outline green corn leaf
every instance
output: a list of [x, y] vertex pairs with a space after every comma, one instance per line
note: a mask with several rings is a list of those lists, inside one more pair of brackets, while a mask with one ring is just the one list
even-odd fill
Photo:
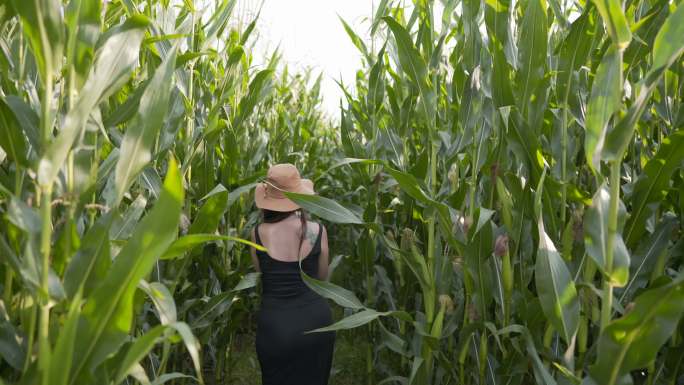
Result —
[[368, 86], [367, 103], [369, 110], [373, 113], [377, 113], [383, 103], [385, 94], [385, 87], [384, 68], [385, 64], [383, 59], [385, 50], [384, 44], [377, 56], [377, 60], [371, 69], [369, 75]]
[[659, 71], [672, 65], [677, 58], [684, 52], [684, 43], [681, 38], [684, 34], [684, 23], [681, 22], [684, 18], [684, 4], [680, 3], [667, 19], [663, 25], [659, 30], [654, 42], [653, 49], [653, 59], [650, 72]]
[[147, 283], [143, 278], [137, 286], [146, 293], [156, 308], [160, 321], [162, 325], [168, 325], [177, 321], [177, 314], [176, 305], [173, 297], [168, 288], [160, 282]]
[[397, 311], [379, 312], [372, 309], [366, 309], [353, 314], [329, 326], [316, 329], [307, 332], [305, 333], [324, 332], [349, 329], [358, 327], [368, 323], [382, 316], [392, 316], [404, 318], [406, 317], [405, 312]]
[[149, 193], [152, 196], [156, 199], [159, 197], [162, 186], [162, 181], [160, 176], [155, 168], [151, 167], [146, 167], [141, 174], [139, 178], [139, 184], [145, 188]]
[[[651, 58], [649, 54], [651, 52], [655, 38], [670, 12], [670, 8], [666, 0], [658, 0], [649, 5], [648, 11], [641, 13], [631, 26], [634, 43], [629, 45], [624, 53], [624, 57], [625, 63], [628, 63], [629, 67], [642, 67], [647, 64]], [[627, 10], [627, 15], [634, 9], [631, 5]]]
[[353, 126], [352, 119], [349, 113], [344, 113], [346, 112], [341, 108], [340, 115], [340, 134], [345, 156], [349, 156], [353, 157], [360, 156], [364, 156], [363, 151], [359, 147], [357, 141], [353, 140]]
[[421, 111], [429, 122], [433, 122], [435, 110], [435, 103], [436, 95], [430, 83], [427, 65], [424, 59], [414, 44], [407, 30], [391, 17], [387, 16], [382, 18], [388, 26], [394, 36], [401, 66], [402, 71], [415, 83], [420, 93], [420, 101]]
[[198, 381], [198, 379], [190, 375], [188, 375], [181, 373], [176, 372], [170, 373], [162, 374], [149, 384], [152, 385], [162, 385], [169, 381], [180, 379], [186, 379], [194, 381]]
[[65, 20], [67, 27], [67, 50], [66, 55], [70, 64], [81, 79], [85, 78], [89, 67], [92, 61], [94, 54], [93, 50], [100, 34], [100, 21], [102, 10], [102, 3], [98, 1], [78, 0], [70, 0], [65, 11]]
[[411, 174], [396, 170], [389, 167], [384, 168], [397, 182], [402, 189], [404, 191], [410, 196], [415, 199], [425, 204], [430, 204], [434, 202], [424, 190], [423, 188], [416, 178]]
[[512, 232], [514, 228], [513, 225], [513, 218], [512, 214], [513, 210], [513, 200], [511, 195], [507, 189], [501, 178], [496, 178], [496, 191], [499, 198], [502, 206], [501, 210], [501, 214], [503, 222], [509, 232]]
[[252, 183], [242, 186], [241, 186], [233, 190], [228, 194], [227, 201], [229, 206], [233, 204], [245, 193], [250, 191], [254, 189], [254, 188], [258, 183], [254, 182], [256, 183]]
[[206, 199], [194, 219], [188, 230], [188, 234], [207, 233], [212, 233], [216, 231], [220, 221], [228, 208], [229, 202], [229, 192], [225, 188], [223, 190], [212, 194]]
[[[0, 357], [4, 383], [33, 384], [43, 379], [61, 385], [139, 382], [143, 385], [202, 381], [192, 370], [243, 329], [240, 322], [255, 305], [259, 273], [249, 273], [247, 247], [264, 248], [234, 236], [260, 220], [249, 195], [272, 163], [289, 162], [305, 168], [328, 198], [290, 195], [316, 218], [333, 221], [331, 271], [345, 272], [345, 286], [301, 277], [312, 290], [352, 310], [320, 330], [342, 330], [360, 325], [376, 343], [367, 356], [374, 383], [416, 385], [433, 382], [614, 385], [639, 381], [638, 372], [647, 367], [653, 383], [675, 382], [683, 351], [654, 330], [662, 324], [671, 337], [682, 325], [681, 315], [633, 326], [635, 341], [621, 355], [602, 339], [624, 341], [633, 331], [617, 330], [602, 336], [594, 322], [602, 295], [596, 284], [606, 280], [614, 286], [613, 325], [631, 317], [637, 295], [661, 289], [682, 266], [683, 160], [682, 43], [684, 13], [680, 0], [629, 1], [607, 0], [562, 4], [561, 0], [510, 0], [376, 1], [366, 30], [351, 31], [352, 23], [334, 22], [362, 53], [352, 81], [338, 82], [342, 92], [337, 125], [321, 102], [328, 92], [317, 73], [280, 63], [288, 52], [276, 51], [261, 61], [254, 49], [259, 4], [242, 6], [236, 0], [162, 2], [67, 0], [9, 0], [0, 6], [0, 274]], [[142, 120], [138, 111], [176, 41], [184, 47], [169, 71], [169, 95], [157, 134], [145, 143], [147, 162], [116, 184], [117, 167], [137, 160], [122, 149]], [[602, 174], [607, 162], [622, 165], [618, 230], [612, 271], [605, 271], [608, 198]], [[183, 200], [181, 237], [168, 205], [164, 216], [155, 209], [166, 199], [163, 185], [166, 151], [177, 152], [187, 196]], [[516, 284], [509, 294], [500, 284], [500, 260], [493, 255], [495, 236], [505, 231]], [[31, 26], [24, 10], [44, 11], [43, 3], [60, 10], [59, 37], [39, 33], [50, 21], [34, 16]], [[42, 302], [40, 234], [49, 234], [48, 303]], [[30, 341], [44, 340], [40, 307], [49, 311], [49, 366], [43, 348]], [[389, 354], [384, 348], [403, 356], [402, 373], [381, 373]], [[37, 193], [54, 184], [49, 224]], [[472, 192], [476, 205], [466, 233], [461, 224]], [[657, 301], [664, 293], [641, 304], [642, 313], [665, 311]], [[43, 41], [60, 40], [59, 56], [52, 62]], [[36, 114], [47, 97], [51, 104], [45, 117]], [[42, 118], [51, 134], [44, 141], [40, 126]], [[206, 244], [219, 244], [220, 259]], [[435, 166], [434, 186], [425, 182]], [[189, 347], [190, 354], [178, 350], [179, 341]], [[45, 95], [45, 79], [55, 86]], [[182, 318], [189, 326], [170, 326]], [[189, 138], [186, 124], [196, 127]], [[155, 214], [158, 224], [145, 220]]]
[[[515, 101], [511, 85], [511, 72], [510, 67], [506, 60], [504, 52], [500, 47], [495, 48], [493, 53], [492, 86], [494, 94], [493, 95], [493, 99], [497, 107], [514, 105]], [[492, 43], [496, 45], [501, 43]]]
[[240, 281], [231, 291], [241, 291], [250, 288], [255, 287], [258, 283], [261, 273], [257, 272], [252, 272], [245, 275]]
[[[40, 279], [38, 270], [35, 259], [33, 258], [33, 254], [25, 253], [24, 254], [23, 258], [19, 258], [11, 247], [3, 237], [0, 237], [0, 251], [2, 252], [7, 264], [7, 267], [13, 269], [16, 275], [21, 278], [21, 281], [29, 287], [33, 291], [39, 286]], [[30, 250], [31, 244], [27, 245], [27, 250]]]
[[129, 375], [137, 381], [142, 385], [150, 385], [151, 383], [146, 371], [140, 363], [134, 363], [129, 371]]
[[333, 200], [319, 196], [285, 192], [286, 196], [306, 210], [321, 218], [334, 223], [349, 224], [363, 224], [363, 221], [354, 213]]
[[684, 19], [684, 4], [679, 4], [666, 20], [656, 36], [653, 46], [653, 64], [641, 81], [640, 90], [626, 114], [608, 134], [603, 154], [604, 160], [618, 160], [622, 158], [630, 142], [637, 123], [646, 109], [651, 94], [660, 81], [667, 69], [684, 51], [684, 39], [680, 39], [684, 31], [684, 24], [680, 21]]
[[4, 100], [10, 108], [28, 140], [28, 141], [37, 153], [40, 153], [41, 145], [41, 139], [39, 129], [40, 120], [38, 116], [31, 106], [16, 95], [8, 95]]
[[368, 50], [363, 40], [356, 34], [352, 28], [343, 18], [338, 15], [338, 19], [339, 19], [343, 26], [345, 31], [351, 40], [354, 45], [364, 56], [364, 57], [369, 58]]
[[571, 24], [569, 32], [561, 44], [559, 50], [559, 56], [558, 74], [556, 86], [557, 98], [563, 102], [563, 106], [567, 106], [570, 100], [576, 99], [575, 91], [580, 87], [574, 84], [575, 74], [589, 59], [594, 43], [600, 38], [598, 17], [595, 9], [589, 2], [580, 17]]
[[230, 17], [237, 2], [236, 0], [222, 0], [217, 10], [212, 14], [211, 18], [203, 28], [206, 32], [206, 37], [202, 49], [207, 48], [210, 43], [212, 43], [213, 39], [221, 33], [226, 27], [230, 19]]
[[[41, 80], [45, 82], [45, 78], [47, 71], [57, 73], [61, 68], [63, 56], [64, 42], [64, 35], [62, 5], [60, 0], [36, 0], [32, 1], [16, 0], [10, 0], [12, 5], [22, 19], [22, 26], [30, 44], [41, 75]], [[53, 77], [53, 73], [49, 74]]]
[[228, 67], [226, 68], [231, 68], [237, 64], [244, 59], [245, 55], [245, 51], [243, 47], [244, 46], [238, 46], [234, 48], [233, 48], [230, 54], [226, 65]]
[[526, 123], [518, 110], [511, 110], [510, 129], [507, 136], [507, 142], [520, 161], [524, 164], [530, 174], [537, 176], [541, 175], [544, 164], [543, 157], [541, 157], [541, 145], [538, 137], [534, 134], [534, 130], [529, 127]]
[[22, 342], [22, 336], [12, 323], [2, 317], [0, 320], [0, 356], [4, 362], [5, 362], [11, 367], [17, 370], [21, 370], [24, 366], [24, 362], [27, 356], [26, 342]]
[[26, 203], [19, 199], [14, 195], [10, 195], [10, 198], [7, 213], [7, 220], [26, 233], [37, 235], [41, 233], [42, 220], [38, 211], [36, 208], [28, 206]]
[[543, 311], [546, 316], [564, 340], [568, 343], [575, 337], [579, 323], [579, 302], [576, 289], [568, 268], [549, 237], [544, 230], [542, 221], [538, 223], [540, 240], [535, 269], [535, 281]]
[[64, 281], [64, 285], [66, 293], [69, 298], [74, 298], [78, 292], [82, 292], [82, 297], [87, 298], [94, 287], [96, 287], [105, 277], [111, 263], [110, 255], [109, 240], [108, 234], [114, 217], [114, 211], [110, 211], [99, 218], [83, 237], [80, 248], [71, 259], [65, 271]]
[[422, 291], [428, 295], [434, 297], [435, 292], [434, 283], [430, 275], [425, 258], [419, 249], [412, 243], [409, 250], [403, 250], [398, 247], [394, 241], [386, 237], [382, 237], [382, 239], [385, 244], [393, 254], [395, 259], [408, 266], [411, 271], [414, 275], [420, 286]]
[[125, 377], [131, 373], [134, 365], [144, 358], [152, 349], [163, 335], [169, 328], [165, 325], [157, 325], [135, 340], [127, 350], [125, 355], [119, 365], [119, 368], [114, 378], [115, 383], [122, 383], [125, 379]]
[[[166, 42], [172, 41], [177, 39], [186, 38], [191, 35], [188, 34], [175, 33], [177, 34], [162, 34], [150, 37], [145, 38], [143, 41], [143, 45], [152, 45], [153, 43]], [[185, 58], [189, 60], [198, 57], [209, 54], [206, 52], [194, 52], [188, 53]], [[166, 45], [159, 45], [161, 52], [165, 54], [170, 46]], [[176, 64], [176, 69], [180, 66], [177, 59]]]
[[129, 126], [124, 136], [115, 172], [116, 199], [111, 206], [117, 206], [130, 186], [138, 175], [151, 160], [154, 142], [164, 121], [168, 107], [176, 54], [174, 48], [154, 73], [141, 98], [137, 114]]
[[121, 217], [117, 217], [112, 224], [109, 233], [110, 239], [115, 240], [127, 240], [132, 234], [136, 224], [138, 223], [144, 212], [147, 205], [147, 199], [143, 194], [139, 194], [135, 199], [126, 209], [126, 210]]
[[68, 219], [60, 233], [55, 245], [53, 256], [53, 261], [52, 266], [59, 275], [63, 275], [66, 266], [66, 264], [73, 254], [74, 251], [80, 248], [80, 235], [78, 232], [77, 225], [73, 219]]
[[585, 124], [585, 151], [588, 165], [594, 170], [599, 170], [601, 155], [605, 140], [609, 122], [611, 117], [621, 106], [621, 93], [622, 88], [621, 81], [621, 54], [613, 48], [609, 48], [604, 55], [598, 69], [592, 86]]
[[421, 356], [417, 356], [413, 358], [411, 366], [411, 371], [410, 375], [408, 379], [408, 385], [416, 385], [420, 384], [425, 383], [427, 374], [426, 372], [425, 361]]
[[137, 65], [140, 45], [149, 21], [141, 16], [137, 16], [129, 19], [123, 24], [108, 31], [107, 39], [97, 51], [95, 61], [90, 71], [87, 79], [74, 106], [70, 109], [65, 118], [60, 133], [48, 146], [38, 165], [38, 179], [40, 183], [46, 185], [52, 182], [65, 162], [69, 151], [85, 129], [85, 122], [98, 104], [117, 90], [127, 81], [133, 68]]
[[22, 128], [9, 105], [5, 102], [4, 98], [0, 98], [0, 146], [7, 154], [9, 158], [20, 166], [24, 167], [28, 167], [27, 150], [27, 142], [22, 132]]
[[240, 38], [240, 45], [245, 45], [248, 41], [253, 31], [254, 31], [260, 16], [260, 11], [246, 28], [242, 32]]
[[630, 260], [629, 253], [621, 235], [622, 229], [624, 225], [626, 214], [625, 208], [621, 201], [619, 202], [618, 215], [618, 225], [617, 232], [614, 236], [613, 259], [612, 271], [607, 271], [605, 265], [606, 261], [605, 257], [608, 252], [609, 220], [610, 192], [604, 183], [597, 191], [592, 201], [592, 204], [586, 212], [584, 219], [584, 231], [585, 247], [587, 254], [591, 257], [602, 272], [607, 275], [616, 286], [621, 287], [625, 285], [629, 278], [629, 272]]
[[379, 5], [377, 7], [373, 19], [371, 27], [371, 35], [374, 35], [376, 30], [383, 18], [386, 14], [388, 6], [391, 2], [388, 0], [381, 0]]
[[381, 161], [373, 159], [346, 158], [334, 164], [327, 169], [323, 174], [323, 175], [327, 174], [331, 171], [342, 166], [352, 164], [363, 164], [367, 165], [378, 164], [382, 163]]
[[[514, 35], [510, 32], [511, 22], [511, 5], [510, 0], [493, 0], [485, 3], [485, 21], [488, 33], [490, 37], [490, 50], [502, 54], [502, 58], [506, 64], [516, 63], [515, 51], [516, 47], [514, 41]], [[452, 1], [452, 7], [456, 2]], [[507, 85], [500, 84], [502, 87]], [[508, 86], [510, 91], [510, 84]], [[496, 78], [496, 75], [492, 75]]]
[[444, 7], [442, 15], [442, 21], [441, 30], [443, 34], [447, 31], [449, 31], [452, 24], [452, 19], [456, 8], [459, 2], [455, 0], [448, 0], [444, 3]]
[[183, 322], [178, 322], [167, 325], [176, 331], [184, 343], [187, 350], [191, 357], [196, 374], [198, 378], [198, 383], [201, 385], [205, 384], [204, 383], [201, 370], [200, 347], [199, 341], [197, 339], [193, 334], [189, 326]]
[[635, 291], [645, 286], [651, 276], [653, 270], [656, 266], [657, 260], [664, 252], [667, 253], [667, 248], [679, 224], [677, 218], [671, 213], [666, 213], [656, 227], [653, 233], [647, 238], [640, 241], [631, 258], [630, 276], [630, 280], [620, 298], [620, 303], [625, 298], [630, 298]]
[[241, 99], [239, 105], [238, 112], [234, 119], [233, 118], [232, 127], [239, 128], [249, 117], [254, 111], [258, 103], [262, 101], [272, 90], [272, 83], [273, 69], [265, 69], [256, 74], [249, 85], [249, 90], [246, 96]]
[[554, 378], [549, 372], [547, 366], [545, 366], [541, 359], [537, 349], [531, 331], [524, 326], [515, 324], [503, 328], [497, 331], [497, 335], [505, 335], [511, 333], [518, 333], [523, 335], [526, 343], [526, 348], [530, 361], [532, 361], [532, 365], [537, 384], [544, 385], [556, 385], [557, 383]]
[[193, 329], [198, 329], [210, 326], [219, 315], [229, 310], [235, 300], [235, 293], [231, 291], [227, 291], [211, 297], [203, 309], [192, 321], [191, 325]]
[[478, 208], [477, 213], [478, 219], [477, 226], [473, 225], [474, 229], [469, 230], [469, 240], [466, 244], [465, 251], [465, 263], [466, 271], [473, 285], [472, 300], [475, 305], [479, 316], [486, 320], [487, 314], [486, 309], [494, 299], [494, 273], [492, 270], [492, 262], [491, 258], [494, 242], [492, 228], [492, 224], [489, 220], [491, 217], [492, 212], [483, 208]]
[[407, 264], [418, 280], [424, 294], [433, 294], [434, 297], [435, 286], [429, 270], [424, 256], [413, 243], [410, 252], [399, 254], [404, 258], [404, 262]]
[[604, 21], [604, 23], [614, 45], [620, 51], [624, 50], [629, 44], [632, 38], [632, 36], [628, 21], [622, 8], [622, 4], [620, 0], [594, 0], [593, 2], [596, 6], [600, 14]]
[[475, 209], [475, 213], [474, 216], [476, 220], [475, 226], [471, 227], [468, 236], [472, 237], [478, 234], [482, 229], [490, 220], [494, 215], [496, 211], [482, 207], [478, 207], [480, 208]]
[[253, 272], [245, 275], [240, 281], [232, 290], [221, 293], [212, 297], [207, 303], [204, 309], [197, 317], [193, 319], [193, 328], [199, 328], [209, 326], [214, 320], [217, 317], [228, 310], [236, 299], [236, 292], [248, 289], [256, 286], [262, 273]]
[[133, 315], [133, 295], [140, 280], [151, 271], [155, 263], [176, 237], [184, 195], [179, 171], [175, 159], [171, 158], [169, 164], [162, 194], [150, 212], [137, 225], [133, 235], [115, 258], [107, 275], [86, 302], [83, 308], [82, 327], [79, 331], [77, 342], [79, 349], [75, 352], [74, 369], [71, 383], [82, 375], [82, 370], [90, 370], [110, 354], [116, 351], [126, 338]]
[[479, 65], [483, 41], [480, 31], [478, 22], [481, 3], [479, 0], [467, 0], [462, 2], [461, 2], [463, 10], [462, 17], [464, 24], [463, 33], [465, 40], [463, 48], [463, 63], [469, 72], [474, 69]]
[[364, 307], [362, 303], [358, 299], [352, 292], [330, 282], [316, 279], [309, 276], [301, 270], [300, 275], [307, 286], [314, 291], [323, 297], [331, 300], [343, 307], [354, 309], [360, 309]]
[[663, 139], [655, 155], [645, 166], [634, 187], [631, 202], [632, 209], [630, 217], [627, 222], [624, 233], [628, 245], [634, 246], [645, 232], [646, 222], [664, 199], [670, 187], [670, 180], [674, 172], [681, 167], [684, 156], [684, 130], [680, 129]]
[[541, 211], [541, 199], [546, 169], [545, 169], [535, 194], [535, 211], [538, 217], [537, 222], [539, 241], [534, 273], [538, 296], [545, 316], [568, 345], [574, 337], [578, 329], [580, 312], [579, 301], [576, 288], [568, 267], [558, 252], [553, 242], [545, 231]]
[[266, 251], [267, 249], [250, 241], [240, 238], [229, 236], [225, 236], [213, 234], [207, 234], [199, 233], [197, 234], [191, 234], [180, 237], [172, 243], [166, 251], [160, 258], [163, 260], [177, 258], [190, 251], [201, 244], [208, 242], [222, 240], [226, 241], [239, 242], [262, 251]]
[[542, 202], [544, 183], [547, 173], [547, 168], [544, 168], [542, 172], [541, 177], [537, 185], [537, 188], [534, 194], [534, 203], [533, 207], [535, 216], [537, 218], [537, 222], [540, 223], [540, 219], [542, 219]]
[[391, 332], [384, 326], [382, 322], [378, 322], [380, 333], [380, 343], [385, 346], [389, 349], [405, 357], [409, 357], [410, 355], [406, 350], [407, 342], [399, 336]]
[[75, 344], [76, 340], [82, 301], [79, 294], [72, 301], [64, 325], [60, 328], [60, 332], [53, 353], [55, 357], [60, 357], [60, 359], [51, 361], [50, 373], [51, 381], [55, 385], [67, 385], [69, 380], [69, 375], [72, 367], [74, 350], [78, 348]]
[[361, 311], [353, 314], [329, 326], [315, 329], [307, 332], [309, 333], [314, 332], [324, 332], [348, 329], [351, 329], [368, 323], [383, 315], [385, 315], [388, 313], [383, 313], [376, 311], [372, 309], [365, 309]]
[[114, 110], [106, 117], [105, 117], [103, 122], [104, 126], [109, 127], [116, 126], [130, 121], [136, 114], [140, 103], [141, 98], [146, 89], [146, 85], [149, 83], [149, 79], [144, 82], [132, 93], [128, 95], [127, 99]]
[[675, 280], [668, 284], [647, 291], [635, 299], [635, 306], [630, 312], [622, 317], [611, 322], [602, 332], [598, 342], [597, 361], [590, 369], [591, 376], [598, 384], [613, 385], [620, 383], [618, 380], [633, 370], [645, 367], [654, 360], [662, 345], [669, 339], [676, 328], [684, 311], [684, 275], [680, 274]]
[[[197, 58], [201, 57], [206, 56], [210, 58], [216, 58], [215, 52], [207, 51], [203, 51], [201, 52], [188, 52], [180, 54], [177, 57], [175, 65], [176, 69], [181, 68], [189, 62]], [[243, 49], [239, 47], [235, 49]], [[236, 59], [239, 61], [239, 57]]]
[[[518, 44], [519, 49], [518, 52], [520, 66], [517, 79], [519, 95], [520, 110], [524, 112], [528, 111], [528, 106], [542, 96], [537, 94], [539, 85], [545, 76], [545, 66], [547, 58], [548, 44], [548, 25], [546, 11], [547, 5], [545, 0], [527, 0], [525, 10], [520, 28]], [[529, 114], [524, 113], [525, 117]]]

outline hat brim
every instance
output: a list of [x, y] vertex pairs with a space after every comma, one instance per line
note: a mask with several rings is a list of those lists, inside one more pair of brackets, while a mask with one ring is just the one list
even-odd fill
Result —
[[[297, 203], [287, 198], [276, 198], [266, 195], [266, 183], [260, 183], [256, 185], [255, 194], [255, 203], [258, 208], [263, 209], [282, 212], [293, 211], [301, 208]], [[290, 192], [307, 195], [314, 195], [315, 193], [312, 180], [307, 179], [301, 179], [299, 186], [287, 192]]]

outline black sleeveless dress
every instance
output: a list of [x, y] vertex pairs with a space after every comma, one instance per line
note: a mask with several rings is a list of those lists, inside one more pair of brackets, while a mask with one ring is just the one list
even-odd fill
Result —
[[[334, 332], [303, 334], [307, 331], [330, 325], [332, 321], [331, 311], [327, 301], [309, 288], [301, 279], [298, 262], [281, 261], [274, 259], [265, 252], [257, 250], [257, 256], [262, 276], [262, 298], [257, 317], [256, 349], [262, 375], [262, 385], [324, 385], [328, 383], [332, 361], [335, 336]], [[302, 261], [302, 268], [306, 274], [318, 278], [318, 264], [321, 251], [321, 240], [322, 226], [320, 226], [319, 233], [311, 251]], [[255, 240], [260, 246], [259, 225], [255, 230]]]

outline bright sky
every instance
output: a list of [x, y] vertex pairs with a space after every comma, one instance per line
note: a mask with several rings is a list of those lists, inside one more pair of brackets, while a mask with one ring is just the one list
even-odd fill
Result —
[[[323, 74], [322, 84], [323, 106], [334, 119], [339, 116], [339, 101], [343, 95], [335, 80], [341, 79], [345, 85], [353, 85], [356, 70], [360, 68], [360, 54], [347, 35], [338, 17], [342, 17], [360, 36], [365, 37], [369, 28], [369, 19], [372, 13], [372, 6], [380, 0], [263, 0], [264, 4], [257, 26], [260, 34], [255, 47], [256, 61], [279, 46], [284, 60], [296, 69], [309, 66], [314, 68], [314, 72]], [[250, 20], [250, 13], [257, 12], [262, 0], [239, 0], [235, 12]]]

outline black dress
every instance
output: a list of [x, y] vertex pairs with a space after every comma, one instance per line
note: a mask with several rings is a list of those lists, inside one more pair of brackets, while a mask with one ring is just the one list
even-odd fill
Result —
[[[313, 333], [303, 334], [307, 331], [330, 325], [332, 321], [331, 311], [327, 301], [309, 288], [301, 279], [298, 261], [282, 261], [274, 259], [265, 252], [257, 250], [257, 255], [262, 277], [262, 299], [257, 318], [256, 350], [262, 373], [262, 385], [327, 385], [332, 362], [335, 332]], [[306, 274], [312, 277], [318, 277], [318, 264], [321, 251], [321, 240], [322, 226], [320, 226], [319, 233], [311, 251], [302, 261], [302, 268]], [[255, 230], [255, 241], [261, 245], [258, 225]]]

